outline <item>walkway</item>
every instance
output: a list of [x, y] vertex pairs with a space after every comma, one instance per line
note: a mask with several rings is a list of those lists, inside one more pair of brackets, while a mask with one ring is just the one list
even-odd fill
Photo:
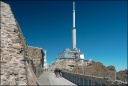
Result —
[[73, 85], [78, 86], [73, 83], [69, 81], [62, 77], [56, 78], [57, 77], [53, 74], [55, 73], [50, 72], [46, 72], [42, 74], [41, 74], [39, 78], [38, 79], [38, 83], [41, 85]]
[[42, 73], [39, 77], [37, 81], [38, 81], [39, 85], [50, 85], [49, 77], [48, 79], [49, 73], [47, 72], [43, 72], [45, 73]]

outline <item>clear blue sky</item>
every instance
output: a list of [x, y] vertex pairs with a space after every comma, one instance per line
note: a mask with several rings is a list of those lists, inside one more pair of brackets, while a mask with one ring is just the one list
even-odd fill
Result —
[[[115, 66], [117, 71], [121, 69], [126, 69], [127, 67], [127, 2], [125, 1], [76, 1], [76, 18], [77, 40], [77, 48], [80, 48], [81, 52], [85, 54], [85, 59], [87, 60], [91, 58], [92, 60], [101, 62], [106, 66], [110, 65], [114, 65]], [[71, 42], [72, 16], [72, 1], [4, 1], [9, 4], [10, 4], [11, 7], [15, 17], [19, 24], [26, 39], [28, 45], [31, 46], [40, 47], [47, 50], [47, 62], [50, 64], [54, 61], [58, 54], [58, 53], [63, 51], [67, 48], [72, 48]]]

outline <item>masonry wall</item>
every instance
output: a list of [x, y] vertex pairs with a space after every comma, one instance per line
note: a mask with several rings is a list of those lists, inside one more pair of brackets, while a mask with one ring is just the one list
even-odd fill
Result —
[[1, 41], [0, 53], [1, 57], [0, 61], [1, 67], [1, 74], [0, 72], [1, 78], [1, 85], [16, 85], [16, 81], [17, 83], [18, 81], [19, 85], [28, 85], [32, 82], [33, 85], [36, 85], [36, 81], [33, 79], [37, 77], [34, 76], [33, 70], [31, 70], [31, 65], [30, 67], [26, 61], [27, 60], [29, 60], [27, 51], [27, 47], [28, 47], [26, 43], [25, 39], [19, 26], [18, 23], [15, 18], [13, 14], [9, 5], [5, 3], [0, 1], [0, 7], [1, 11], [0, 16], [1, 20], [0, 18], [1, 27], [0, 29], [1, 33], [0, 38], [1, 38], [0, 43]]
[[28, 46], [28, 54], [31, 61], [31, 63], [30, 63], [32, 66], [34, 72], [37, 78], [38, 76], [39, 78], [39, 76], [43, 71], [44, 55], [44, 53], [42, 49], [43, 48], [31, 47], [33, 46]]

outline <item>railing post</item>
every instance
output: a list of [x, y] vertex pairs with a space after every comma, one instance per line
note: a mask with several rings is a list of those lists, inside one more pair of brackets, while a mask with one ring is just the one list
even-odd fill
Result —
[[66, 78], [67, 80], [67, 73], [65, 73]]
[[82, 79], [83, 83], [81, 84], [84, 85], [84, 76]]
[[93, 85], [93, 80], [91, 80], [91, 85]]
[[78, 84], [78, 77], [76, 77], [76, 84]]
[[69, 73], [68, 75], [68, 81], [69, 79]]
[[82, 78], [83, 82], [82, 85], [84, 86], [84, 77]]
[[78, 78], [78, 82], [77, 82], [79, 86], [79, 77], [76, 78]]
[[73, 74], [73, 76], [73, 82], [74, 84], [74, 80], [75, 78]]
[[76, 83], [76, 82], [75, 79], [76, 81], [76, 76], [74, 76], [74, 83]]
[[68, 79], [70, 82], [70, 74], [68, 74]]
[[75, 76], [75, 82], [77, 85], [77, 76]]
[[71, 81], [70, 78], [70, 73], [69, 76], [69, 81]]
[[78, 77], [75, 79], [77, 79], [76, 82], [78, 86], [78, 81], [79, 81]]
[[80, 85], [80, 77], [78, 77], [78, 85]]
[[72, 81], [72, 73], [71, 75], [71, 83]]
[[78, 77], [76, 77], [76, 84], [78, 84]]
[[75, 75], [72, 75], [72, 83], [74, 78], [73, 76]]
[[89, 78], [89, 85], [91, 85], [91, 80]]
[[87, 79], [84, 79], [84, 85], [88, 85]]
[[67, 72], [66, 74], [66, 80], [67, 78]]

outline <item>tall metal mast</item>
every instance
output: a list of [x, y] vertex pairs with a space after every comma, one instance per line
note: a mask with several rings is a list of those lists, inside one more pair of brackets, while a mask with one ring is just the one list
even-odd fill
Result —
[[75, 21], [75, 2], [73, 2], [73, 23], [72, 36], [72, 48], [75, 49], [76, 47], [76, 34]]

